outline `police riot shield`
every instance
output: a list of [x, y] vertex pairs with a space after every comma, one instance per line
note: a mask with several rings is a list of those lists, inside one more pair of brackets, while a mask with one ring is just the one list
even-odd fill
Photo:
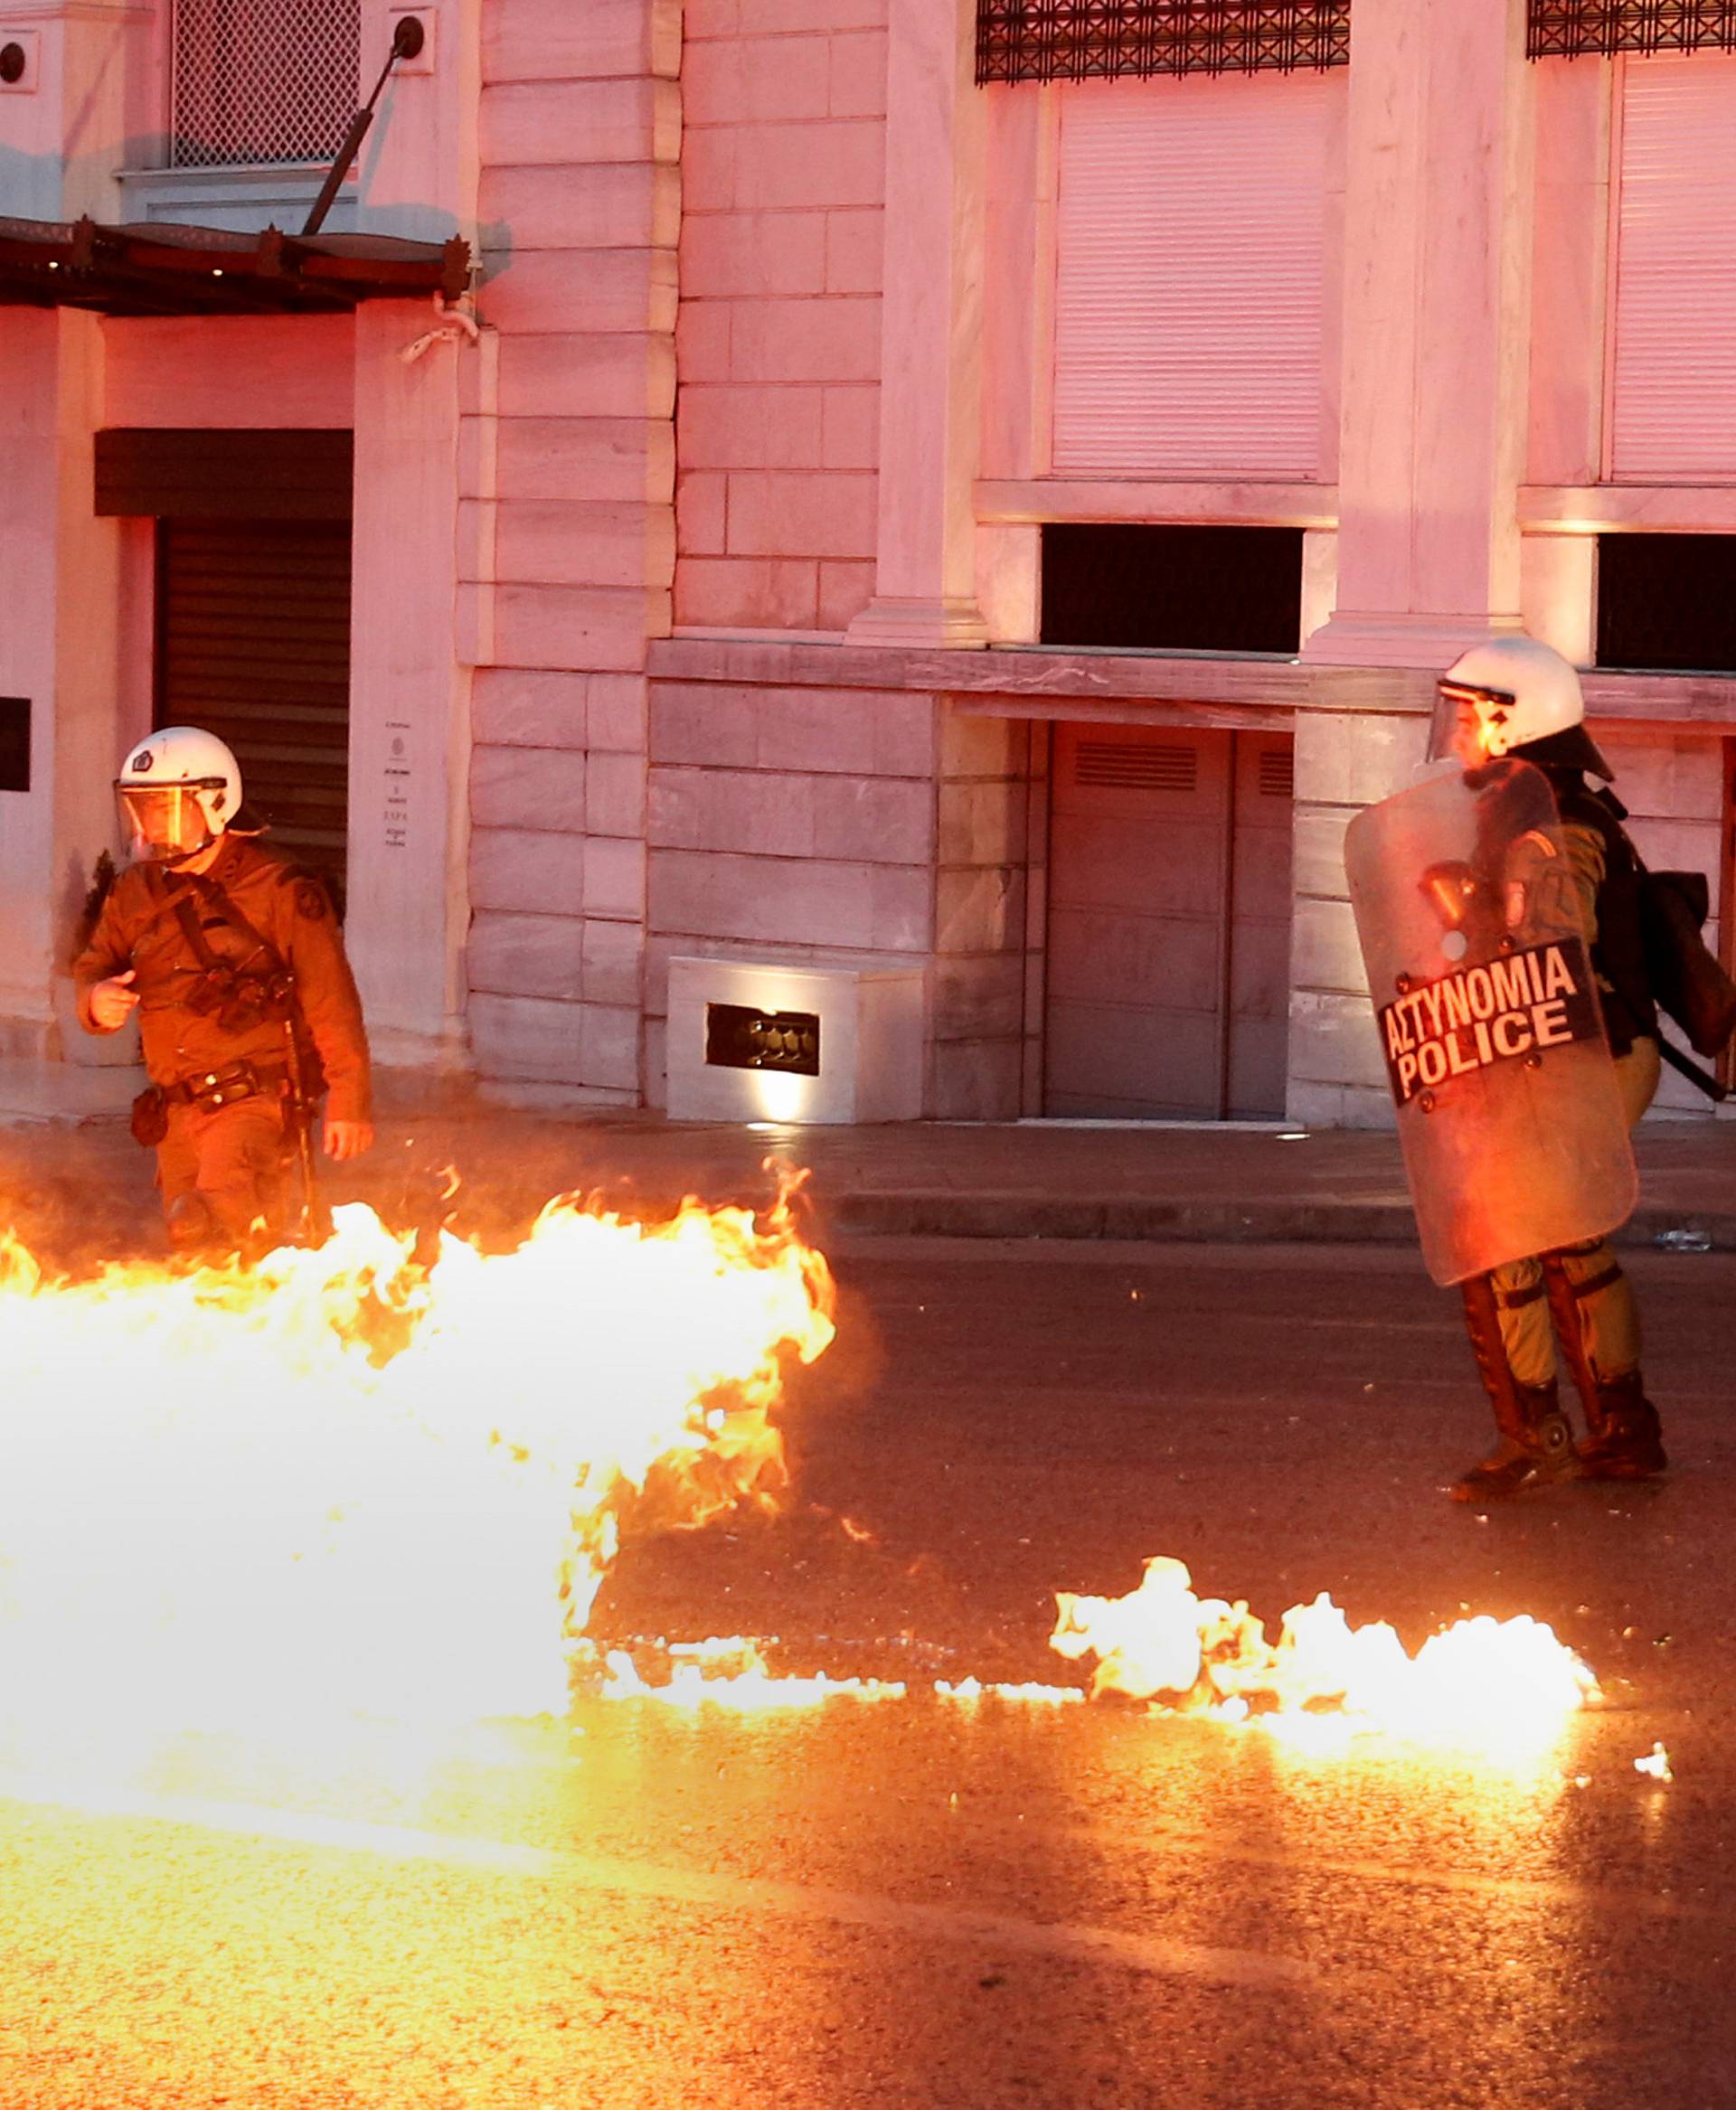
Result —
[[1554, 796], [1543, 774], [1511, 758], [1468, 771], [1451, 762], [1353, 819], [1345, 843], [1350, 889], [1426, 1263], [1437, 1283], [1454, 1284], [1517, 1258], [1600, 1237], [1626, 1220], [1637, 1200], [1637, 1171]]

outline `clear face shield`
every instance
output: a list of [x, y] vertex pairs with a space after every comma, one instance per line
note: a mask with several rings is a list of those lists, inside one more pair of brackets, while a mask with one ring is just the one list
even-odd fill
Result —
[[1439, 682], [1427, 758], [1429, 762], [1453, 758], [1468, 769], [1480, 767], [1506, 750], [1505, 745], [1493, 745], [1516, 702], [1513, 693], [1444, 679]]
[[198, 854], [216, 840], [201, 797], [213, 787], [209, 781], [189, 785], [146, 786], [129, 783], [116, 783], [117, 804], [134, 862], [172, 862]]

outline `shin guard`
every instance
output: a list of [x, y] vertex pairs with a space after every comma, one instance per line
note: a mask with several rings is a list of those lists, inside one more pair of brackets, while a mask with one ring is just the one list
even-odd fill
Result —
[[1562, 1252], [1552, 1252], [1542, 1257], [1544, 1285], [1552, 1323], [1562, 1358], [1590, 1422], [1597, 1414], [1598, 1380], [1587, 1344], [1585, 1325], [1580, 1307], [1582, 1299], [1620, 1279], [1620, 1269], [1613, 1261], [1609, 1268], [1583, 1283], [1577, 1283], [1567, 1274]]

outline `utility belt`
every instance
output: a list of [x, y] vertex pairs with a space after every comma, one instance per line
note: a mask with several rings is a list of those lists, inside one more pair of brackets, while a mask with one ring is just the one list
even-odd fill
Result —
[[287, 1097], [288, 1066], [238, 1061], [223, 1068], [160, 1085], [152, 1085], [132, 1102], [130, 1131], [139, 1144], [148, 1148], [161, 1143], [167, 1135], [170, 1109], [187, 1105], [207, 1112], [261, 1097], [278, 1101]]
[[159, 1089], [167, 1106], [192, 1105], [209, 1110], [262, 1095], [282, 1097], [288, 1072], [285, 1066], [238, 1061], [223, 1069], [184, 1079]]

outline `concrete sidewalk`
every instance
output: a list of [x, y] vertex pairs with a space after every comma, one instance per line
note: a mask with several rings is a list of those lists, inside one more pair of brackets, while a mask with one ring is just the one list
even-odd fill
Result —
[[[459, 1222], [524, 1221], [551, 1195], [595, 1190], [623, 1209], [665, 1213], [690, 1192], [709, 1200], [761, 1203], [773, 1189], [764, 1162], [771, 1156], [810, 1171], [808, 1191], [820, 1229], [837, 1233], [1267, 1242], [1412, 1243], [1416, 1235], [1395, 1138], [1371, 1132], [1041, 1123], [805, 1128], [673, 1124], [656, 1116], [502, 1106], [461, 1087], [432, 1094], [425, 1079], [383, 1079], [378, 1145], [370, 1158], [330, 1175], [333, 1200], [366, 1200], [397, 1220], [426, 1220], [454, 1167], [460, 1177]], [[38, 1224], [151, 1220], [150, 1159], [131, 1143], [118, 1112], [46, 1104], [39, 1079], [25, 1093], [0, 1069], [0, 1214], [27, 1234]], [[1623, 1241], [1736, 1250], [1736, 1124], [1657, 1120], [1640, 1132], [1641, 1203]]]

